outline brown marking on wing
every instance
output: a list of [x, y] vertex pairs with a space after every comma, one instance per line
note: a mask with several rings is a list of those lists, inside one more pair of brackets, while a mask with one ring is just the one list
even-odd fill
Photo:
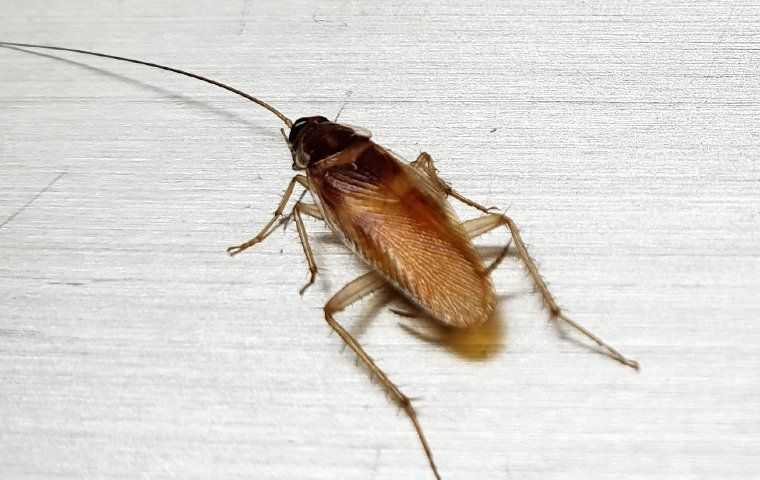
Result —
[[491, 316], [495, 305], [493, 289], [488, 275], [471, 243], [459, 225], [459, 221], [443, 197], [426, 178], [371, 141], [367, 140], [315, 165], [308, 171], [310, 180], [328, 221], [336, 232], [368, 263], [375, 268], [411, 299], [439, 320], [451, 326], [466, 327], [483, 323]]

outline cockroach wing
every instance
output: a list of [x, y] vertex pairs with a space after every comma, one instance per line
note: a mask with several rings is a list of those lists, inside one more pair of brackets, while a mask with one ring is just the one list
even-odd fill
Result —
[[478, 255], [444, 196], [425, 175], [370, 140], [354, 144], [345, 150], [311, 165], [308, 170], [310, 185], [329, 226], [349, 247], [411, 300], [441, 322], [454, 327], [467, 327], [483, 323], [493, 314], [495, 299], [489, 276]]

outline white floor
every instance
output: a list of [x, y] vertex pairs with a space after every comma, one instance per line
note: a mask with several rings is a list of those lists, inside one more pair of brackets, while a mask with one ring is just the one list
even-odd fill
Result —
[[[185, 68], [225, 81], [271, 102], [292, 117], [321, 114], [332, 118], [346, 101], [341, 121], [372, 129], [375, 140], [411, 160], [422, 150], [432, 153], [443, 177], [476, 201], [509, 209], [555, 293], [573, 317], [643, 364], [640, 374], [620, 366], [579, 343], [560, 338], [513, 257], [493, 275], [502, 298], [499, 323], [476, 338], [430, 345], [406, 333], [378, 300], [364, 302], [340, 317], [385, 370], [415, 401], [444, 479], [747, 479], [760, 477], [760, 322], [760, 52], [760, 7], [749, 2], [521, 2], [318, 2], [166, 2], [6, 1], [0, 21], [1, 41], [40, 42], [126, 55]], [[365, 269], [318, 222], [307, 220], [321, 270], [319, 280], [302, 298], [297, 295], [308, 271], [293, 227], [237, 258], [226, 257], [224, 247], [248, 238], [267, 220], [293, 172], [276, 118], [248, 102], [198, 82], [138, 66], [72, 54], [25, 53], [0, 47], [0, 474], [4, 478], [433, 479], [411, 425], [328, 331], [320, 310], [329, 296]], [[504, 244], [504, 233], [493, 233], [480, 242], [487, 247]]]

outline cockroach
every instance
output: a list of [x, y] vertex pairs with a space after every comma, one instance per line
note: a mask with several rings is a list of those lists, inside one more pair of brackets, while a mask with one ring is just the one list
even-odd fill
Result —
[[[396, 386], [359, 343], [335, 318], [335, 314], [382, 287], [390, 285], [424, 315], [450, 328], [465, 329], [483, 325], [495, 312], [496, 298], [489, 274], [504, 257], [512, 244], [553, 320], [568, 325], [597, 344], [610, 357], [627, 366], [638, 369], [638, 362], [624, 356], [601, 339], [565, 315], [555, 300], [528, 252], [515, 222], [504, 214], [495, 212], [463, 196], [439, 177], [431, 155], [423, 152], [410, 164], [372, 140], [369, 132], [318, 116], [302, 117], [293, 122], [273, 106], [240, 90], [198, 74], [154, 63], [85, 50], [44, 45], [0, 42], [4, 47], [47, 49], [102, 57], [162, 69], [209, 83], [252, 101], [277, 116], [289, 130], [280, 129], [292, 156], [292, 169], [299, 172], [290, 181], [270, 221], [252, 239], [227, 249], [232, 257], [265, 240], [280, 225], [294, 220], [309, 270], [309, 281], [300, 289], [301, 294], [315, 281], [318, 270], [303, 220], [304, 215], [324, 221], [335, 235], [369, 267], [371, 271], [346, 284], [323, 306], [325, 320], [410, 418], [435, 478], [440, 478], [432, 453], [409, 397]], [[511, 237], [499, 258], [486, 267], [473, 246], [472, 239], [503, 225]], [[481, 212], [479, 217], [461, 222], [448, 203], [449, 196]], [[286, 209], [297, 185], [304, 192], [286, 214]], [[313, 203], [302, 201], [306, 192], [310, 193]]]

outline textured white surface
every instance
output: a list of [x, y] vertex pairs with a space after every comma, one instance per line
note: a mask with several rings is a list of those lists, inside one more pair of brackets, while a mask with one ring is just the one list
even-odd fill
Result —
[[[5, 2], [0, 22], [2, 40], [50, 43], [136, 57], [197, 71], [259, 95], [292, 116], [335, 113], [349, 97], [341, 120], [372, 129], [376, 140], [411, 160], [424, 149], [436, 159], [443, 176], [476, 201], [510, 209], [558, 298], [574, 317], [643, 364], [638, 374], [557, 335], [512, 257], [493, 277], [503, 299], [497, 352], [480, 362], [413, 338], [397, 326], [398, 318], [369, 300], [340, 317], [393, 378], [414, 397], [444, 479], [744, 479], [760, 477], [760, 322], [760, 124], [760, 6], [751, 2], [472, 2], [229, 2]], [[63, 60], [0, 48], [0, 474], [1, 478], [432, 479], [412, 427], [329, 334], [320, 307], [341, 285], [364, 270], [316, 221], [308, 221], [322, 275], [302, 299], [296, 293], [308, 273], [293, 228], [235, 259], [226, 257], [224, 247], [247, 238], [267, 219], [291, 175], [290, 158], [271, 115], [217, 89], [166, 73], [91, 57], [59, 55]], [[503, 233], [483, 239], [486, 246], [503, 243]]]

